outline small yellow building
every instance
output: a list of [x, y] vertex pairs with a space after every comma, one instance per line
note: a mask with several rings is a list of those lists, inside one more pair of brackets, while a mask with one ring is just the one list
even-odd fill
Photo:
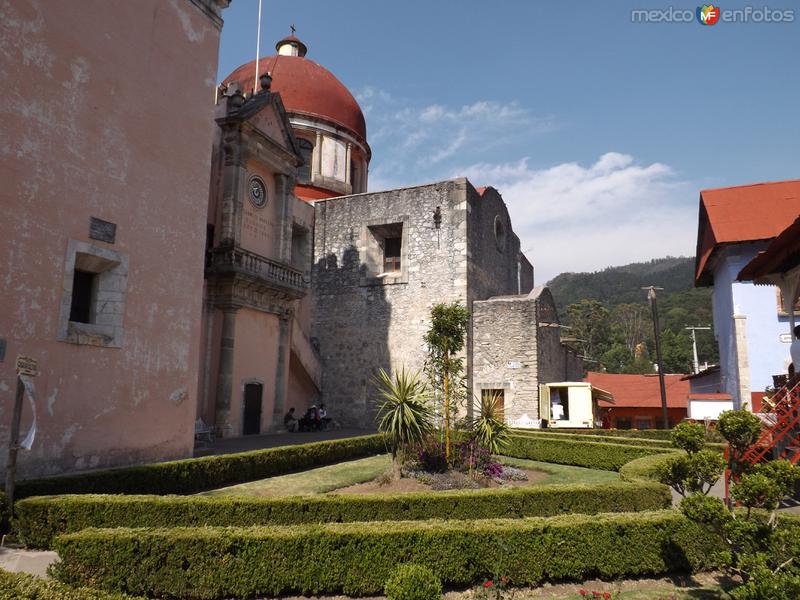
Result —
[[540, 403], [539, 411], [541, 428], [585, 428], [602, 427], [601, 418], [597, 401], [602, 400], [610, 403], [614, 402], [613, 396], [608, 392], [594, 386], [587, 382], [554, 382], [540, 385], [539, 399]]

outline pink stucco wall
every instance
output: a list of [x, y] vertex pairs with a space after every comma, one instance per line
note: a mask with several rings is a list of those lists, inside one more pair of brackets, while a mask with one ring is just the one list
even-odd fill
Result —
[[[190, 455], [197, 398], [204, 243], [209, 182], [214, 87], [220, 31], [208, 16], [189, 0], [83, 0], [76, 2], [5, 0], [0, 1], [0, 77], [6, 84], [0, 110], [0, 178], [3, 182], [0, 227], [0, 338], [7, 339], [6, 359], [0, 363], [0, 444], [6, 445], [15, 380], [14, 359], [19, 353], [38, 359], [41, 373], [36, 379], [39, 432], [32, 451], [20, 454], [20, 475], [28, 476], [165, 459]], [[70, 238], [127, 255], [129, 262], [122, 348], [76, 345], [56, 340], [67, 248]], [[116, 242], [110, 245], [88, 239], [90, 216], [117, 223]]]
[[245, 384], [253, 382], [262, 383], [263, 389], [261, 419], [261, 433], [267, 432], [271, 426], [274, 406], [277, 368], [277, 358], [279, 330], [279, 321], [276, 315], [242, 307], [237, 313], [233, 376], [233, 391], [231, 401], [231, 423], [233, 428], [232, 435], [242, 435], [242, 410]]
[[278, 243], [282, 223], [279, 213], [279, 204], [276, 200], [276, 194], [274, 172], [262, 165], [257, 161], [252, 160], [247, 163], [247, 176], [256, 175], [260, 176], [266, 187], [268, 200], [263, 208], [257, 208], [246, 198], [242, 203], [243, 213], [241, 247], [264, 257], [275, 260], [279, 258]]

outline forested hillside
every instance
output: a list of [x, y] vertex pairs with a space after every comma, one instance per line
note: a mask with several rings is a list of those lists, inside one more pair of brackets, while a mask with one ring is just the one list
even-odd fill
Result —
[[[657, 294], [665, 371], [671, 373], [691, 373], [692, 354], [691, 333], [686, 326], [711, 326], [711, 288], [693, 288], [694, 258], [668, 257], [647, 262], [609, 268], [593, 273], [567, 273], [559, 275], [548, 284], [554, 296], [562, 322], [571, 327], [563, 331], [562, 338], [570, 338], [586, 358], [586, 369], [622, 373], [652, 373], [655, 360], [654, 333], [650, 307], [643, 287], [651, 285], [665, 288]], [[713, 363], [718, 360], [718, 352], [712, 331], [697, 331], [699, 361]]]

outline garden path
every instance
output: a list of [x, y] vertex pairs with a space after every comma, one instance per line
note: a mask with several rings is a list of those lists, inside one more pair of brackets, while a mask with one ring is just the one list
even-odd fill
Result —
[[44, 577], [47, 573], [47, 569], [51, 564], [57, 560], [58, 556], [55, 552], [49, 551], [35, 551], [16, 548], [9, 548], [5, 547], [0, 549], [0, 569], [15, 573], [21, 572]]
[[281, 446], [294, 445], [374, 434], [377, 431], [348, 428], [340, 428], [316, 432], [291, 433], [287, 432], [253, 435], [231, 438], [217, 439], [210, 443], [206, 442], [196, 442], [194, 456], [203, 456], [229, 454]]

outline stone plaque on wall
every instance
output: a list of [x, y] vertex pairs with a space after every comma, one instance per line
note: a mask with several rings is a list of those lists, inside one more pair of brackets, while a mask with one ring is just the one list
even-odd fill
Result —
[[94, 217], [90, 217], [90, 228], [89, 235], [90, 239], [106, 242], [111, 244], [115, 243], [116, 228], [116, 224]]

